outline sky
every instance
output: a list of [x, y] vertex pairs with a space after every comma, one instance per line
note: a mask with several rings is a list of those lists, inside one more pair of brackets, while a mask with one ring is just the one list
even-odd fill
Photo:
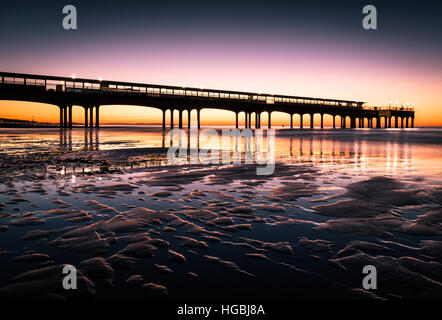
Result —
[[[389, 100], [416, 105], [416, 126], [442, 126], [442, 1], [279, 1], [100, 1], [2, 1], [0, 16], [0, 71], [94, 78], [171, 85], [365, 101], [367, 105], [386, 106]], [[161, 112], [151, 108], [131, 106], [102, 106], [100, 116], [101, 123], [160, 123]], [[58, 108], [49, 105], [21, 102], [0, 101], [0, 117], [58, 122]], [[203, 124], [234, 124], [234, 115], [226, 111], [203, 110], [202, 117]], [[62, 8], [70, 3], [78, 9], [78, 30], [64, 30]], [[363, 15], [362, 8], [369, 3], [377, 8], [377, 30], [365, 30], [362, 26]], [[288, 124], [288, 115], [277, 114], [271, 118], [276, 124]], [[83, 109], [78, 105], [74, 110], [74, 123], [83, 121]]]

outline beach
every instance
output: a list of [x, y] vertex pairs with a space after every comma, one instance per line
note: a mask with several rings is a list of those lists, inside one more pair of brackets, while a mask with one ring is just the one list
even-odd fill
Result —
[[[256, 164], [222, 164], [186, 163], [171, 166], [166, 155], [170, 142], [165, 131], [157, 128], [139, 126], [92, 129], [77, 128], [71, 129], [0, 128], [0, 297], [4, 299], [109, 299], [136, 300], [145, 298], [203, 300], [227, 298], [272, 300], [285, 299], [442, 299], [442, 197], [441, 178], [442, 168], [441, 129], [426, 128], [375, 130], [300, 130], [276, 129], [275, 148], [275, 172], [267, 176], [256, 175]], [[63, 265], [74, 265], [78, 271], [78, 290], [64, 290], [61, 284]], [[377, 291], [362, 288], [363, 268], [366, 264], [376, 266], [379, 278]], [[211, 142], [199, 139], [189, 143], [189, 148], [207, 149]], [[245, 145], [222, 145], [223, 149], [244, 151]]]

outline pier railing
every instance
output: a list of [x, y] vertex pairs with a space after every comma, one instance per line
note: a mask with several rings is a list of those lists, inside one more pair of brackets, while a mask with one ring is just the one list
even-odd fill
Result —
[[160, 85], [110, 81], [99, 79], [84, 79], [53, 76], [32, 75], [0, 72], [0, 84], [35, 86], [41, 87], [48, 91], [89, 93], [133, 95], [162, 96], [174, 96], [193, 97], [211, 99], [222, 99], [246, 101], [268, 104], [282, 103], [293, 104], [308, 104], [324, 106], [330, 106], [350, 108], [362, 108], [365, 102], [357, 101], [318, 98], [267, 94], [247, 92], [221, 90]]
[[364, 106], [364, 109], [367, 110], [378, 110], [389, 111], [387, 110], [396, 111], [414, 111], [414, 107], [406, 107], [400, 106], [402, 107], [396, 106], [397, 107], [389, 106]]

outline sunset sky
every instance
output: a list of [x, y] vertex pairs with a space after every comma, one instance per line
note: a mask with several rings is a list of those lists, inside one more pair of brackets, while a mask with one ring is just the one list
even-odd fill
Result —
[[[75, 74], [79, 77], [209, 88], [366, 101], [368, 105], [388, 105], [389, 100], [416, 104], [416, 126], [442, 126], [442, 44], [440, 32], [442, 28], [442, 3], [438, 1], [313, 1], [141, 1], [121, 1], [71, 1], [64, 4], [59, 1], [3, 1], [0, 13], [0, 71], [68, 76]], [[47, 122], [58, 122], [58, 108], [53, 106], [21, 102], [0, 101], [0, 117], [30, 119]], [[161, 112], [155, 109], [132, 106], [103, 106], [99, 117], [102, 123], [127, 122], [159, 123]], [[365, 31], [362, 27], [362, 7], [367, 4], [375, 5], [378, 12], [378, 30]], [[76, 5], [78, 12], [78, 30], [63, 30], [62, 25], [62, 7], [66, 4]], [[203, 124], [234, 124], [233, 113], [219, 111], [202, 111]], [[82, 107], [74, 107], [74, 122], [82, 122], [84, 113]], [[288, 116], [275, 115], [275, 124], [288, 124]]]

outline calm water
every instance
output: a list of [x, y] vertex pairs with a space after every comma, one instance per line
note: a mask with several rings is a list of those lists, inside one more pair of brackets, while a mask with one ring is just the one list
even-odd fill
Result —
[[[291, 163], [308, 161], [316, 165], [329, 166], [337, 166], [346, 164], [345, 169], [364, 173], [424, 175], [432, 179], [437, 179], [442, 171], [442, 129], [418, 129], [360, 130], [302, 130], [276, 130], [276, 158]], [[99, 130], [91, 129], [85, 130], [81, 128], [69, 130], [49, 129], [0, 129], [0, 137], [1, 155], [25, 155], [31, 153], [58, 151], [66, 152], [73, 151], [113, 150], [135, 148], [158, 148], [171, 146], [166, 132], [157, 128], [141, 127], [116, 127], [108, 128], [104, 127]], [[200, 138], [196, 143], [193, 139], [190, 143], [192, 147], [208, 148], [235, 149], [239, 145], [223, 145], [221, 139], [215, 143], [204, 137]], [[240, 142], [240, 149], [244, 152], [244, 141]], [[255, 147], [252, 139], [252, 152]], [[264, 135], [264, 147], [267, 142]], [[218, 129], [220, 136], [222, 129]]]
[[[170, 298], [329, 298], [368, 297], [367, 292], [360, 292], [362, 264], [376, 264], [385, 280], [377, 294], [384, 299], [441, 297], [440, 273], [432, 272], [440, 266], [441, 223], [442, 129], [340, 130], [276, 130], [275, 146], [277, 163], [274, 176], [254, 176], [252, 171], [237, 171], [221, 166], [170, 166], [162, 149], [170, 145], [168, 137], [159, 128], [137, 127], [104, 127], [100, 129], [0, 129], [0, 141], [2, 168], [0, 172], [0, 229], [0, 286], [6, 296], [32, 296], [31, 283], [16, 281], [14, 277], [24, 272], [67, 263], [79, 266], [95, 285], [97, 298], [143, 298], [146, 289], [126, 286], [126, 279], [132, 275], [141, 275], [144, 283], [152, 282], [166, 287]], [[167, 248], [149, 239], [157, 248], [154, 258], [127, 249], [128, 244], [143, 242], [148, 238], [167, 241]], [[245, 144], [219, 144], [201, 135], [183, 143], [202, 148], [245, 149]], [[174, 216], [146, 222], [136, 214], [137, 207]], [[71, 297], [53, 283], [37, 273], [34, 278], [48, 284], [46, 292]], [[122, 267], [112, 257], [117, 253], [134, 260], [130, 268]], [[169, 249], [185, 255], [186, 263], [177, 263], [170, 259]], [[100, 250], [84, 245], [81, 235], [96, 240]], [[103, 260], [93, 262], [97, 272], [91, 272], [82, 261], [97, 257]], [[131, 227], [113, 226], [112, 221], [124, 218]], [[182, 236], [192, 238], [196, 243], [182, 243]], [[47, 231], [35, 237], [29, 237], [34, 230]], [[263, 148], [251, 140], [251, 149]], [[53, 209], [63, 209], [55, 215], [47, 211]], [[68, 233], [77, 229], [76, 238]], [[381, 176], [388, 180], [369, 180]], [[100, 154], [96, 161], [91, 154]], [[163, 270], [166, 265], [173, 273]]]

